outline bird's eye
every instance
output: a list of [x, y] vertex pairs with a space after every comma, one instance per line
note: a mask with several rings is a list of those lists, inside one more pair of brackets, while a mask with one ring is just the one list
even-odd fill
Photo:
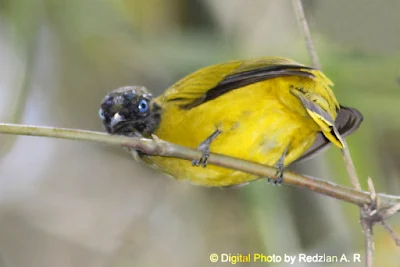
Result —
[[142, 99], [142, 101], [141, 99], [138, 105], [139, 112], [143, 113], [148, 111], [149, 107], [148, 102], [146, 100]]
[[100, 108], [99, 111], [99, 115], [102, 120], [106, 119], [105, 118], [104, 113], [102, 108]]

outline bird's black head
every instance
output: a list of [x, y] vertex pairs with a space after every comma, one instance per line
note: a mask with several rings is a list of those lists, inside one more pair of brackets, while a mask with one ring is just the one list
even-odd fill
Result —
[[112, 91], [103, 100], [99, 111], [99, 115], [108, 133], [129, 136], [148, 136], [156, 130], [161, 120], [161, 107], [152, 100], [152, 96], [145, 87], [135, 86], [125, 86]]

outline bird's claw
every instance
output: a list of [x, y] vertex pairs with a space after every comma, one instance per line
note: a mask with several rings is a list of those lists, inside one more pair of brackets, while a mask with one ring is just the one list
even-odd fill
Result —
[[194, 166], [198, 166], [202, 165], [203, 169], [204, 168], [207, 166], [207, 162], [210, 155], [210, 154], [209, 150], [203, 150], [199, 149], [201, 152], [202, 150], [202, 157], [201, 155], [200, 159], [192, 160], [192, 165]]
[[218, 128], [216, 131], [215, 131], [206, 139], [198, 146], [197, 150], [201, 151], [202, 153], [202, 157], [201, 155], [200, 159], [194, 160], [192, 160], [192, 165], [194, 166], [198, 166], [202, 165], [203, 169], [204, 168], [207, 166], [207, 162], [210, 155], [210, 145], [212, 142], [221, 132]]
[[283, 180], [284, 164], [284, 160], [286, 156], [289, 146], [286, 148], [281, 156], [275, 166], [277, 170], [276, 174], [275, 175], [275, 179], [268, 177], [268, 183], [272, 183], [279, 186], [282, 184]]
[[274, 185], [280, 186], [282, 184], [283, 180], [283, 170], [278, 170], [275, 176], [276, 177], [275, 179], [273, 178], [268, 177], [267, 179], [268, 183], [272, 183]]

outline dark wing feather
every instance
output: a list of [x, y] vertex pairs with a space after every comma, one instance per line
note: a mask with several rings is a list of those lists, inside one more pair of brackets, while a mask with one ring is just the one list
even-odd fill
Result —
[[[343, 138], [351, 134], [358, 129], [363, 120], [363, 116], [357, 109], [346, 107], [341, 106], [337, 117], [335, 121], [335, 125], [338, 131]], [[317, 138], [313, 145], [299, 158], [295, 162], [303, 161], [310, 158], [319, 152], [324, 150], [324, 149], [328, 148], [331, 143], [322, 133], [319, 133]]]
[[216, 98], [228, 92], [251, 84], [270, 79], [279, 77], [288, 76], [299, 76], [309, 78], [314, 78], [313, 73], [306, 71], [314, 69], [309, 67], [298, 65], [275, 65], [241, 72], [226, 76], [223, 80], [214, 87], [208, 90], [202, 97], [195, 99], [192, 103], [181, 106], [186, 109], [190, 109], [195, 107], [206, 102]]

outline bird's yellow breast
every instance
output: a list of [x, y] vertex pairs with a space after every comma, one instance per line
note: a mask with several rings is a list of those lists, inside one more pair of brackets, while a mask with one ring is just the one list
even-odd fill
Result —
[[[211, 152], [227, 155], [253, 161], [272, 166], [276, 164], [278, 160], [284, 152], [288, 148], [284, 163], [285, 165], [289, 164], [299, 157], [311, 146], [320, 130], [318, 126], [310, 117], [298, 99], [290, 93], [290, 88], [299, 83], [303, 86], [307, 86], [307, 79], [300, 77], [281, 77], [248, 85], [229, 92], [188, 110], [182, 108], [173, 102], [159, 103], [163, 108], [161, 122], [155, 133], [161, 139], [184, 146], [195, 148], [218, 128], [223, 132], [210, 145]], [[149, 157], [144, 160], [151, 162], [165, 172], [180, 180], [188, 180], [193, 183], [205, 186], [223, 186], [239, 184], [259, 178], [252, 175], [237, 171], [209, 165], [205, 168], [192, 166], [191, 162], [186, 160], [156, 157]]]

